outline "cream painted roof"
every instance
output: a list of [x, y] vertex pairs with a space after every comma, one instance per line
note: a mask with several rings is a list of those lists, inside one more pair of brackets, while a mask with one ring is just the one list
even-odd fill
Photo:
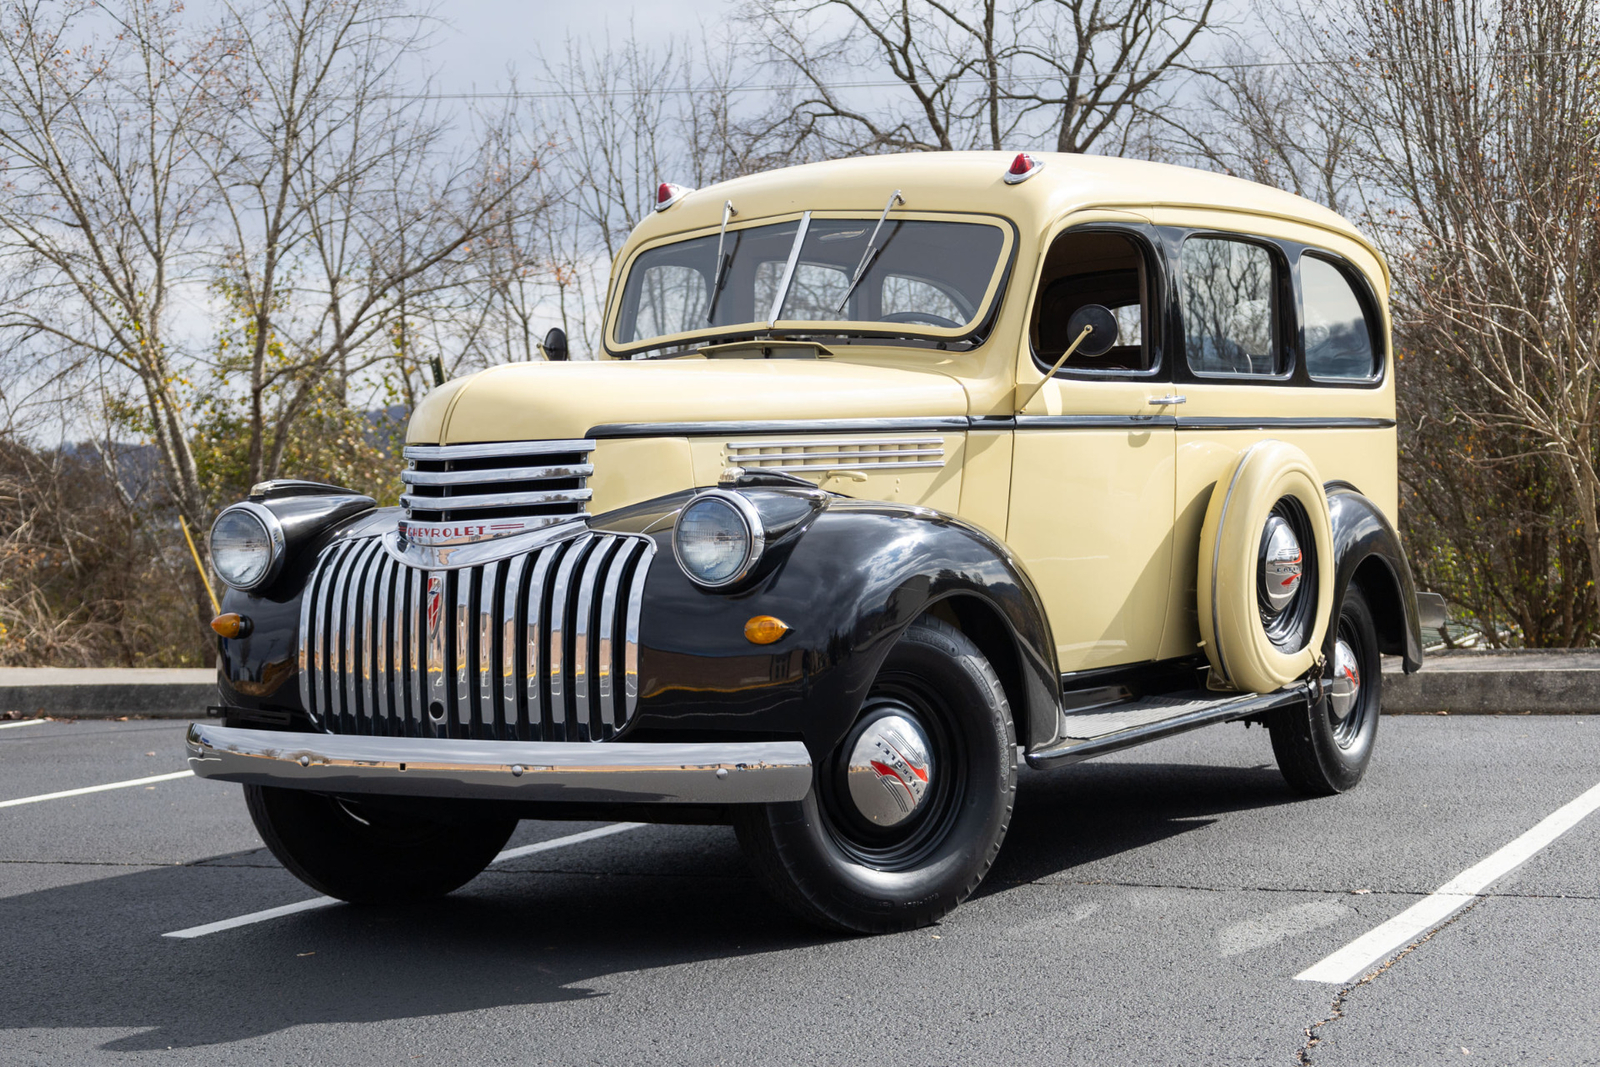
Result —
[[1351, 237], [1371, 249], [1371, 244], [1341, 216], [1307, 199], [1260, 184], [1192, 168], [1110, 157], [1053, 153], [1031, 153], [1046, 163], [1042, 170], [1023, 183], [1008, 186], [1002, 180], [1015, 152], [942, 152], [866, 156], [778, 169], [723, 182], [689, 193], [675, 205], [642, 221], [629, 239], [629, 247], [661, 236], [719, 225], [724, 201], [733, 200], [740, 221], [801, 211], [880, 211], [892, 191], [902, 190], [905, 210], [984, 212], [1011, 218], [1026, 232], [1040, 229], [1069, 211], [1089, 207], [1201, 207], [1270, 215], [1301, 221]]

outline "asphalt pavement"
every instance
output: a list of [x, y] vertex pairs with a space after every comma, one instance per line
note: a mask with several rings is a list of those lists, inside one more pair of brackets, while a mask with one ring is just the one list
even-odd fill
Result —
[[[1600, 785], [1600, 715], [1547, 717], [1385, 717], [1368, 779], [1350, 795], [1308, 802], [1285, 789], [1263, 730], [1216, 726], [1106, 759], [1050, 772], [1023, 772], [1015, 820], [997, 865], [974, 899], [932, 929], [873, 939], [825, 936], [791, 919], [762, 895], [727, 828], [523, 822], [502, 860], [457, 894], [424, 907], [370, 909], [322, 903], [264, 920], [256, 915], [316, 898], [261, 847], [237, 787], [170, 775], [184, 771], [181, 724], [170, 721], [50, 722], [0, 728], [0, 1064], [888, 1064], [1410, 1064], [1431, 1062], [1600, 1064], [1600, 812], [1580, 817], [1433, 930], [1399, 944], [1364, 974], [1331, 983], [1296, 977], [1430, 895]], [[17, 804], [9, 802], [106, 785], [118, 787]]]

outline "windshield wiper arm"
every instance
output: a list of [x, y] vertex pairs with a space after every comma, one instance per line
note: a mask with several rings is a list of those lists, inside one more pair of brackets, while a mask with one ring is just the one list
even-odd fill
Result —
[[724, 207], [717, 249], [716, 267], [705, 316], [707, 323], [712, 322], [716, 305], [722, 288], [729, 260], [724, 254], [724, 243], [727, 227], [731, 217], [737, 215], [737, 211], [732, 204], [731, 200], [727, 200]]
[[836, 316], [843, 311], [850, 297], [878, 252], [877, 237], [889, 212], [897, 202], [903, 205], [905, 201], [901, 191], [897, 189], [891, 194], [869, 239], [868, 244], [845, 292], [835, 310]]

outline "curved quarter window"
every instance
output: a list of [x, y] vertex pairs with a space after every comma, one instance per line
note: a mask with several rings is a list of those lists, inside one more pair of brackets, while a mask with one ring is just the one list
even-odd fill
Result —
[[1343, 271], [1332, 263], [1313, 255], [1304, 255], [1300, 261], [1302, 296], [1302, 323], [1304, 331], [1307, 372], [1314, 378], [1333, 379], [1370, 379], [1375, 373], [1375, 357], [1371, 330], [1363, 304]]

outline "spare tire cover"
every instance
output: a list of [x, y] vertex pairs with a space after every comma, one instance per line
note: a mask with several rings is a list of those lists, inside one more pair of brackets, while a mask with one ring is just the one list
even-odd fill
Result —
[[[1281, 441], [1265, 439], [1242, 453], [1227, 469], [1214, 487], [1200, 538], [1197, 587], [1200, 630], [1216, 682], [1244, 691], [1263, 693], [1278, 689], [1311, 671], [1321, 648], [1332, 607], [1334, 564], [1328, 505], [1322, 482], [1309, 457], [1297, 447]], [[1300, 527], [1304, 565], [1296, 598], [1315, 598], [1311, 603], [1296, 600], [1286, 609], [1305, 619], [1285, 644], [1285, 635], [1269, 636], [1258, 591], [1262, 537], [1275, 508], [1292, 515]]]

